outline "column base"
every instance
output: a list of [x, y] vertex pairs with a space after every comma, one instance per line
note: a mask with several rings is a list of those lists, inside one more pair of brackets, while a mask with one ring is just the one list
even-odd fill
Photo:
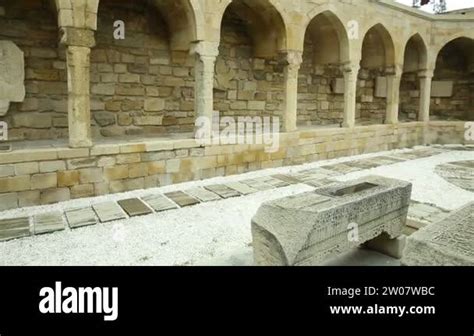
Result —
[[72, 148], [89, 148], [93, 146], [93, 143], [91, 139], [87, 139], [77, 140], [70, 139], [69, 143], [69, 147]]

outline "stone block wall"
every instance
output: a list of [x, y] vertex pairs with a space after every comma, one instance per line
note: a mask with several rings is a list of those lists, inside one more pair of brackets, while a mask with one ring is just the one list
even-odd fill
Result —
[[[96, 35], [97, 44], [91, 53], [91, 104], [92, 118], [95, 123], [94, 133], [105, 137], [127, 135], [190, 132], [194, 127], [194, 58], [186, 51], [175, 51], [170, 49], [170, 41], [167, 25], [154, 6], [141, 2], [120, 2], [108, 0], [102, 0], [99, 7], [98, 18], [98, 29]], [[124, 40], [114, 39], [114, 20], [121, 20], [126, 23]]]
[[418, 122], [395, 125], [376, 125], [346, 129], [336, 128], [320, 129], [281, 134], [279, 151], [272, 153], [265, 153], [263, 145], [229, 145], [201, 147], [193, 139], [173, 140], [150, 140], [134, 143], [127, 142], [97, 145], [89, 149], [52, 148], [38, 148], [18, 150], [8, 153], [0, 153], [0, 210], [44, 204], [49, 204], [78, 198], [102, 195], [140, 189], [144, 189], [200, 179], [238, 174], [261, 169], [300, 164], [314, 161], [400, 148], [405, 148], [428, 143], [463, 143], [464, 123], [440, 122], [428, 125]]
[[253, 46], [253, 41], [247, 30], [246, 24], [232, 9], [228, 9], [223, 19], [221, 40], [219, 48], [219, 55], [216, 60], [214, 94], [214, 110], [219, 111], [222, 116], [280, 116], [283, 108], [284, 90], [284, 81], [283, 66], [276, 55], [261, 57], [256, 56]]
[[400, 89], [399, 122], [406, 122], [417, 121], [419, 112], [420, 104], [420, 80], [417, 74], [413, 72], [403, 73], [401, 80]]
[[343, 79], [343, 74], [340, 65], [334, 64], [330, 64], [324, 65], [315, 63], [314, 56], [316, 46], [312, 43], [311, 39], [307, 38], [305, 44], [303, 55], [303, 62], [299, 71], [298, 86], [298, 123], [301, 125], [338, 125], [342, 123], [344, 115], [344, 95], [334, 93], [331, 84], [338, 78]]
[[433, 80], [448, 80], [453, 82], [453, 95], [450, 97], [433, 97], [431, 101], [431, 118], [434, 120], [471, 120], [474, 115], [474, 102], [472, 93], [474, 89], [474, 79], [473, 64], [474, 51], [472, 45], [468, 39], [457, 39], [446, 45], [441, 51], [438, 57]]
[[[445, 98], [432, 97], [431, 102], [431, 120], [473, 120], [474, 114], [474, 102], [472, 93], [474, 89], [474, 78], [467, 78], [464, 74], [464, 79], [454, 78], [449, 79], [453, 81], [453, 96]], [[447, 78], [440, 77], [436, 77], [435, 80], [441, 80]]]
[[358, 75], [357, 92], [356, 123], [361, 125], [368, 124], [383, 124], [386, 116], [386, 98], [378, 97], [375, 96], [376, 79], [379, 76], [384, 76], [384, 69], [381, 68], [377, 69], [361, 68]]
[[0, 12], [0, 39], [13, 41], [23, 52], [25, 61], [25, 81], [26, 97], [22, 103], [11, 103], [10, 108], [6, 116], [0, 117], [0, 121], [8, 122], [10, 140], [29, 140], [67, 138], [68, 134], [67, 107], [67, 80], [65, 54], [65, 49], [58, 47], [58, 32], [56, 14], [44, 1], [16, 1], [0, 0], [0, 8], [4, 9]]

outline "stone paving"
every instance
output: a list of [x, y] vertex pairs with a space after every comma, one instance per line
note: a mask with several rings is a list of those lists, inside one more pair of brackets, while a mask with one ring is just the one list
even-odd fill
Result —
[[440, 165], [435, 168], [435, 172], [447, 181], [461, 188], [469, 191], [474, 192], [474, 161], [458, 161], [456, 162], [452, 162], [445, 164]]
[[[385, 155], [364, 159], [358, 159], [285, 174], [280, 174], [249, 179], [223, 184], [216, 184], [176, 191], [163, 194], [152, 194], [137, 198], [126, 199], [115, 202], [98, 203], [79, 209], [67, 209], [64, 213], [56, 212], [45, 213], [26, 218], [14, 218], [0, 220], [0, 241], [63, 230], [67, 227], [74, 229], [100, 223], [106, 223], [137, 216], [143, 216], [154, 212], [171, 211], [184, 207], [210, 202], [216, 202], [235, 197], [243, 197], [259, 192], [286, 187], [293, 184], [304, 184], [317, 188], [337, 182], [331, 178], [349, 173], [391, 164], [428, 157], [452, 150], [474, 150], [474, 148], [450, 146], [445, 147], [438, 146], [430, 148], [413, 150], [408, 152]], [[415, 230], [438, 220], [450, 212], [432, 205], [412, 202], [409, 211], [408, 227]], [[467, 170], [470, 177], [474, 177], [473, 161], [446, 164], [450, 169], [439, 171], [449, 171], [452, 176], [446, 177], [456, 183], [455, 179], [462, 179], [459, 186], [472, 191], [471, 184], [464, 184]]]

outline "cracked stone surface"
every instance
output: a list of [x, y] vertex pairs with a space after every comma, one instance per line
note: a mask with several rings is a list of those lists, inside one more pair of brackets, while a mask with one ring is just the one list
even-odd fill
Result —
[[453, 212], [444, 219], [421, 229], [408, 238], [402, 261], [402, 264], [410, 266], [474, 266], [474, 201], [463, 208]]
[[[284, 198], [265, 203], [260, 208], [252, 220], [252, 232], [255, 261], [257, 265], [266, 266], [292, 266], [319, 265], [325, 260], [371, 240], [385, 233], [392, 239], [401, 235], [406, 222], [411, 193], [412, 185], [407, 182], [375, 176], [368, 176], [357, 180], [333, 184], [314, 191]], [[351, 242], [348, 238], [349, 226], [354, 223], [358, 225], [358, 241]]]

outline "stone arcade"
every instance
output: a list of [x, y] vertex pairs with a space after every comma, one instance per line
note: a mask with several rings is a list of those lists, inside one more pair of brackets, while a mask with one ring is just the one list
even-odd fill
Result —
[[[468, 15], [430, 15], [387, 0], [340, 1], [336, 0], [139, 0], [133, 2], [110, 0], [60, 0], [16, 1], [0, 0], [0, 68], [9, 68], [8, 72], [0, 71], [0, 88], [11, 88], [0, 92], [0, 122], [7, 122], [10, 152], [0, 152], [0, 210], [102, 195], [269, 168], [424, 144], [468, 143], [464, 137], [465, 121], [474, 120], [473, 72], [474, 48], [474, 19]], [[262, 145], [200, 145], [193, 136], [195, 120], [199, 117], [212, 118], [214, 111], [229, 117], [279, 117], [281, 121], [280, 147], [275, 153], [266, 153]], [[125, 39], [114, 40], [114, 24], [118, 19], [125, 23]]]

